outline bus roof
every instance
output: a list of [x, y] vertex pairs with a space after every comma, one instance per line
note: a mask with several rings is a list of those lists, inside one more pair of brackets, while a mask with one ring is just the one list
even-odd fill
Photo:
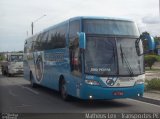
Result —
[[79, 17], [74, 17], [59, 23], [51, 26], [51, 27], [44, 29], [43, 32], [47, 31], [58, 26], [62, 24], [69, 23], [67, 22], [76, 20], [87, 19], [91, 19], [95, 20], [93, 19], [97, 20], [100, 19], [98, 20], [103, 19], [104, 19], [108, 20], [106, 19], [110, 20], [114, 20], [127, 21], [134, 22], [132, 20], [121, 18], [108, 17], [104, 17], [100, 16], [102, 17], [98, 16], [77, 16]]
[[79, 17], [74, 17], [69, 19], [70, 21], [74, 20], [83, 19], [104, 19], [108, 20], [106, 19], [111, 20], [116, 20], [125, 21], [129, 21], [134, 22], [131, 20], [123, 18], [109, 17], [103, 16], [105, 17], [101, 16], [77, 16]]
[[58, 26], [69, 22], [70, 21], [78, 20], [85, 19], [91, 19], [95, 20], [93, 19], [98, 20], [98, 19], [101, 20], [99, 19], [110, 20], [118, 20], [123, 21], [134, 22], [131, 20], [123, 18], [109, 17], [103, 16], [105, 17], [101, 16], [76, 16], [78, 17], [73, 17], [69, 19], [59, 23], [51, 26], [43, 30], [38, 33], [34, 34], [36, 35], [30, 36], [28, 39], [27, 37], [25, 41], [29, 41], [28, 40], [32, 41], [31, 37], [32, 38], [37, 37], [37, 35], [41, 33], [46, 32], [49, 30], [54, 28]]

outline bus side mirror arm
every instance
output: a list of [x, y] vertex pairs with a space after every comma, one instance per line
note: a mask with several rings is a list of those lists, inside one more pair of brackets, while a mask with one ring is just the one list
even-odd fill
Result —
[[135, 42], [136, 51], [138, 56], [144, 55], [144, 52], [140, 50], [140, 46], [139, 46], [141, 39], [142, 38], [138, 38]]

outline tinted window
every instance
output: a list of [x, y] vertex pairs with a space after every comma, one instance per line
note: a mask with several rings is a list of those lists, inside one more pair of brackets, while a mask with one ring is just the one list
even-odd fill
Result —
[[115, 35], [121, 35], [134, 36], [138, 36], [139, 38], [139, 32], [137, 27], [135, 23], [130, 21], [114, 20], [107, 20], [103, 19], [105, 20], [99, 19], [101, 20], [83, 20], [83, 27], [84, 32], [88, 33], [89, 34], [100, 34]]
[[32, 42], [34, 49], [34, 51], [40, 51], [41, 49], [41, 45], [42, 37], [42, 33], [40, 33], [37, 37], [35, 41], [33, 41], [33, 44]]
[[81, 56], [79, 46], [78, 37], [75, 37], [74, 41], [73, 39], [73, 43], [74, 44], [70, 45], [69, 49], [70, 53], [70, 63], [72, 75], [73, 74], [77, 76], [81, 76], [82, 68]]
[[41, 43], [40, 47], [40, 50], [47, 50], [48, 48], [48, 34], [50, 33], [46, 32], [44, 33], [43, 33], [41, 41], [40, 45]]
[[55, 27], [52, 29], [46, 32], [42, 33], [40, 33], [37, 37], [33, 39], [32, 46], [33, 51], [40, 51], [53, 49], [58, 48], [64, 48], [66, 45], [66, 36], [67, 28], [67, 24], [62, 24], [62, 25]]
[[64, 24], [64, 25], [57, 27], [49, 31], [49, 34], [47, 44], [48, 44], [47, 47], [48, 49], [63, 48], [66, 46], [66, 36], [67, 28], [67, 24]]
[[80, 30], [80, 20], [74, 20], [76, 21], [71, 21], [70, 24], [69, 37], [69, 39], [73, 39], [72, 38], [77, 36], [77, 32], [81, 31]]

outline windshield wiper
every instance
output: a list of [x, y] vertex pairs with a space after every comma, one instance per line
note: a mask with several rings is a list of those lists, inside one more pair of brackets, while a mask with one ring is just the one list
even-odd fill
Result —
[[[110, 58], [110, 60], [113, 60], [114, 59], [114, 63], [111, 64], [111, 65], [115, 65], [115, 62], [116, 62], [116, 49], [115, 49], [115, 45], [110, 40], [108, 40], [109, 41], [110, 45], [112, 47], [113, 53], [112, 57]], [[118, 75], [118, 68], [117, 69], [115, 68], [116, 71], [115, 72], [116, 75]], [[115, 41], [116, 39], [114, 39]], [[116, 66], [117, 68], [118, 66]], [[117, 65], [117, 64], [116, 64]]]
[[[122, 48], [121, 43], [120, 45], [120, 49], [121, 53], [120, 56], [121, 54], [122, 64], [124, 64], [124, 62], [125, 62], [127, 66], [128, 72], [129, 73], [131, 77], [134, 76], [133, 70], [132, 69], [123, 51]], [[134, 78], [132, 78], [132, 79], [133, 79]]]

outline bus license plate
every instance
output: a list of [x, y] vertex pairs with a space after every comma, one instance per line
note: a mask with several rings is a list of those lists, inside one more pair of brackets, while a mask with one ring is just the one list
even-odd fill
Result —
[[124, 94], [124, 92], [120, 91], [114, 91], [113, 94], [115, 96], [123, 96]]

